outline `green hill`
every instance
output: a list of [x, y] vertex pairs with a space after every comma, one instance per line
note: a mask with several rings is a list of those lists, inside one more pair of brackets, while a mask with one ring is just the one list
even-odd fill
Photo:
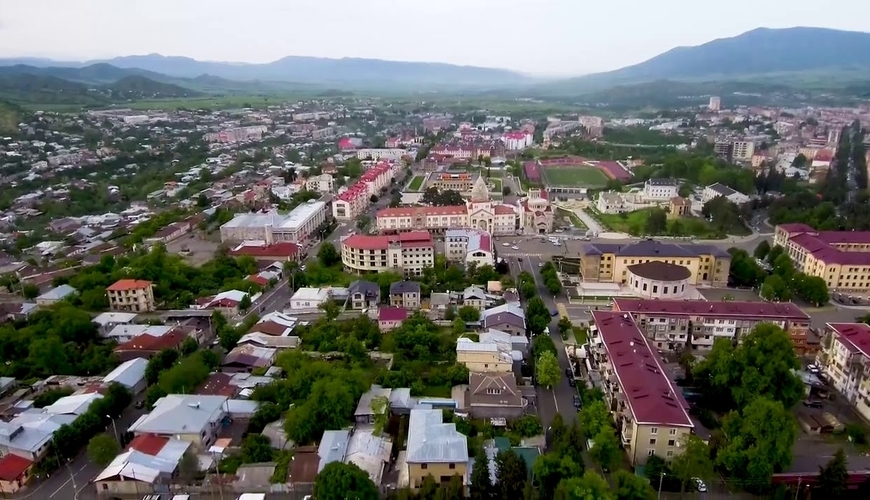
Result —
[[138, 75], [131, 75], [123, 78], [111, 84], [106, 87], [111, 93], [114, 98], [125, 99], [174, 98], [181, 98], [202, 96], [202, 93], [173, 84], [160, 82]]
[[10, 103], [4, 101], [0, 101], [0, 135], [10, 135], [17, 134], [20, 114], [20, 111], [18, 107]]

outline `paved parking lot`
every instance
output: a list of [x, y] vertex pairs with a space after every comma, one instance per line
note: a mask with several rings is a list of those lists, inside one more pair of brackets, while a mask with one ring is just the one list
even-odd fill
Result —
[[200, 266], [214, 257], [215, 252], [219, 246], [219, 234], [206, 235], [200, 231], [195, 231], [189, 235], [185, 235], [167, 245], [167, 251], [171, 253], [182, 255], [183, 259], [189, 264], [193, 266]]

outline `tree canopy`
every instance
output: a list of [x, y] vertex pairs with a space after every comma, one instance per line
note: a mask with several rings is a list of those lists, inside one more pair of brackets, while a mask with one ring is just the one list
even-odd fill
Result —
[[792, 414], [780, 402], [763, 397], [757, 397], [740, 411], [733, 410], [723, 419], [722, 432], [725, 443], [718, 449], [716, 462], [730, 472], [734, 477], [759, 483], [768, 481], [772, 474], [784, 470], [792, 461], [792, 448], [798, 432], [796, 423]]
[[351, 498], [358, 500], [378, 500], [379, 494], [377, 487], [371, 480], [367, 473], [354, 464], [348, 464], [337, 461], [328, 463], [316, 476], [314, 485], [313, 496], [319, 500], [344, 500]]
[[561, 377], [561, 370], [560, 370], [557, 358], [549, 351], [544, 351], [536, 360], [536, 364], [537, 380], [538, 384], [548, 388], [555, 386], [559, 381]]
[[527, 328], [532, 336], [542, 334], [549, 324], [551, 318], [550, 313], [540, 297], [535, 296], [528, 301], [525, 307]]

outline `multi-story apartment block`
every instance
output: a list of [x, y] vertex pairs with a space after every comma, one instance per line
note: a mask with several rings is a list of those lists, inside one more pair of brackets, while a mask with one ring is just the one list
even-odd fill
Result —
[[252, 126], [235, 128], [222, 130], [218, 132], [205, 134], [204, 138], [207, 142], [234, 143], [253, 141], [260, 140], [265, 133], [268, 132], [268, 126]]
[[137, 313], [154, 311], [156, 307], [153, 292], [153, 283], [145, 280], [123, 279], [111, 285], [106, 289], [110, 304], [110, 310], [133, 312]]
[[775, 230], [774, 244], [783, 248], [792, 261], [796, 270], [805, 274], [822, 278], [830, 289], [846, 292], [864, 293], [870, 290], [870, 231], [818, 231], [804, 224], [795, 223], [778, 225]]
[[733, 159], [737, 161], [751, 161], [755, 151], [755, 143], [751, 141], [734, 141], [733, 145], [732, 154]]
[[817, 357], [818, 362], [833, 385], [855, 408], [864, 418], [870, 420], [870, 326], [862, 323], [828, 323], [826, 327], [825, 335], [822, 341], [822, 348]]
[[389, 186], [391, 181], [399, 169], [399, 165], [382, 162], [363, 173], [359, 180], [336, 197], [333, 201], [333, 217], [338, 220], [352, 220], [363, 214], [370, 204], [372, 195], [378, 196]]
[[407, 275], [421, 275], [424, 269], [434, 265], [435, 246], [434, 241], [430, 233], [425, 231], [416, 231], [394, 235], [353, 235], [342, 240], [341, 245], [342, 262], [346, 270], [357, 274], [392, 271]]
[[669, 351], [688, 346], [698, 350], [710, 350], [716, 339], [725, 338], [737, 343], [760, 323], [770, 323], [780, 327], [789, 334], [796, 352], [801, 355], [807, 351], [807, 335], [810, 325], [811, 318], [794, 303], [745, 302], [735, 301], [717, 302], [702, 300], [681, 300], [613, 298], [613, 311], [630, 313], [656, 350]]
[[506, 150], [511, 151], [521, 150], [531, 146], [534, 142], [532, 133], [525, 131], [519, 131], [515, 132], [508, 132], [501, 136], [502, 143], [504, 142]]
[[589, 363], [602, 381], [605, 397], [617, 427], [617, 433], [632, 465], [644, 465], [650, 456], [657, 455], [666, 460], [671, 460], [681, 452], [683, 442], [692, 432], [694, 425], [688, 413], [688, 404], [661, 364], [660, 358], [630, 313], [594, 310], [590, 326], [589, 347]]
[[609, 282], [626, 284], [628, 280], [628, 267], [635, 264], [650, 262], [663, 262], [686, 267], [691, 273], [687, 284], [695, 285], [726, 286], [731, 262], [730, 254], [716, 246], [699, 244], [671, 244], [649, 239], [629, 244], [603, 243], [589, 243], [581, 245], [579, 254], [581, 275], [586, 282]]
[[385, 160], [391, 160], [396, 161], [402, 159], [403, 156], [408, 155], [408, 151], [404, 149], [394, 148], [367, 149], [360, 149], [356, 151], [357, 158], [361, 160], [372, 160], [376, 161]]
[[334, 189], [334, 180], [333, 175], [325, 174], [309, 177], [305, 182], [306, 189], [310, 191], [325, 193], [331, 193]]
[[473, 174], [465, 172], [441, 172], [431, 174], [430, 180], [432, 187], [436, 187], [440, 190], [452, 190], [461, 193], [466, 193], [471, 191], [474, 185], [475, 177]]
[[467, 264], [474, 263], [479, 266], [486, 265], [495, 266], [495, 257], [492, 238], [489, 234], [483, 231], [471, 229], [450, 229], [446, 231], [444, 243], [445, 247], [445, 255], [447, 260]]

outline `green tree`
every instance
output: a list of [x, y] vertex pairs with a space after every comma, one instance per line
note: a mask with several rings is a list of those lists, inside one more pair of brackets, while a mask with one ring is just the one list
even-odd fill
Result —
[[40, 295], [40, 291], [39, 287], [31, 283], [27, 283], [22, 286], [22, 292], [24, 299], [30, 300], [34, 299]]
[[328, 242], [323, 242], [317, 254], [318, 262], [324, 267], [330, 267], [341, 262], [341, 256], [332, 243]]
[[461, 317], [456, 317], [453, 321], [452, 326], [452, 330], [454, 335], [462, 335], [466, 330], [466, 325]]
[[819, 307], [829, 302], [830, 298], [829, 292], [826, 281], [822, 277], [808, 276], [801, 273], [794, 279], [796, 294], [814, 306]]
[[480, 311], [476, 307], [468, 305], [463, 307], [459, 308], [458, 315], [464, 322], [468, 323], [478, 321], [480, 318]]
[[588, 402], [584, 402], [585, 404], [579, 413], [578, 418], [581, 428], [586, 436], [590, 438], [597, 435], [602, 429], [609, 428], [611, 418], [610, 413], [605, 403], [599, 400]]
[[834, 456], [825, 466], [821, 468], [816, 486], [814, 491], [823, 499], [833, 499], [842, 498], [847, 488], [847, 481], [849, 476], [847, 462], [845, 454], [842, 448], [836, 452]]
[[780, 402], [763, 397], [755, 399], [739, 412], [734, 410], [723, 418], [722, 433], [725, 443], [718, 448], [716, 462], [736, 478], [757, 483], [767, 483], [774, 472], [780, 471], [791, 464], [793, 444], [797, 436], [797, 426], [793, 416]]
[[318, 474], [315, 479], [313, 497], [319, 500], [344, 500], [351, 498], [358, 500], [378, 500], [379, 494], [377, 487], [371, 480], [367, 473], [354, 464], [347, 464], [338, 461], [327, 464]]
[[317, 307], [324, 312], [325, 317], [327, 321], [333, 321], [340, 315], [341, 311], [340, 307], [335, 301], [331, 300], [327, 300], [321, 304]]
[[645, 224], [645, 233], [651, 235], [657, 235], [663, 233], [667, 228], [667, 213], [662, 208], [654, 208], [649, 210]]
[[513, 451], [509, 449], [498, 453], [495, 460], [497, 472], [498, 481], [496, 485], [497, 491], [497, 498], [501, 500], [513, 500], [517, 498], [517, 492], [521, 492], [525, 488], [525, 484], [528, 479], [528, 473], [524, 459]]
[[244, 312], [250, 309], [251, 305], [252, 305], [250, 296], [246, 293], [239, 302], [238, 306], [240, 310]]
[[560, 334], [564, 338], [568, 333], [572, 331], [573, 325], [569, 318], [565, 317], [561, 317], [558, 323], [558, 326]]
[[510, 422], [510, 429], [512, 430], [522, 437], [534, 437], [542, 434], [543, 430], [542, 424], [540, 418], [535, 415], [526, 415]]
[[648, 480], [625, 470], [618, 470], [613, 474], [612, 478], [615, 484], [616, 500], [651, 500], [656, 498], [656, 492], [653, 488]]
[[602, 468], [609, 469], [614, 468], [619, 462], [621, 458], [621, 451], [619, 447], [619, 442], [614, 429], [608, 426], [601, 429], [593, 438], [594, 444], [590, 451], [590, 455]]
[[574, 477], [580, 477], [583, 472], [582, 467], [578, 466], [570, 457], [551, 452], [537, 457], [533, 466], [533, 476], [538, 484], [539, 494], [539, 498], [544, 499], [553, 498], [555, 494], [556, 489], [561, 481]]
[[88, 457], [94, 462], [103, 467], [107, 466], [118, 455], [120, 448], [116, 440], [111, 436], [107, 434], [99, 434], [90, 439], [87, 449]]
[[761, 260], [765, 260], [767, 256], [771, 251], [771, 247], [770, 243], [766, 240], [762, 240], [755, 249], [753, 254], [757, 259]]
[[614, 500], [614, 495], [605, 479], [599, 475], [591, 471], [586, 471], [582, 477], [577, 477], [563, 480], [556, 489], [555, 500]]
[[778, 274], [773, 274], [766, 278], [761, 288], [761, 297], [770, 301], [788, 301], [792, 296], [785, 280]]
[[767, 263], [773, 265], [773, 264], [779, 256], [783, 255], [785, 251], [782, 246], [778, 245], [774, 245], [767, 254], [766, 259]]
[[683, 491], [693, 478], [697, 477], [705, 480], [713, 477], [713, 465], [710, 450], [707, 444], [696, 435], [690, 435], [682, 442], [681, 453], [674, 458], [671, 463], [671, 469], [676, 476], [681, 482], [681, 491]]
[[268, 462], [272, 460], [273, 456], [272, 450], [269, 438], [261, 434], [250, 434], [243, 439], [241, 450], [242, 458], [245, 463], [257, 463]]
[[535, 367], [536, 367], [537, 380], [538, 384], [548, 388], [555, 386], [559, 382], [561, 375], [561, 371], [556, 357], [549, 351], [543, 353], [537, 358]]
[[533, 358], [537, 359], [542, 354], [545, 352], [551, 352], [555, 357], [557, 353], [557, 349], [553, 340], [550, 336], [544, 335], [536, 335], [532, 341], [532, 347], [531, 351]]
[[543, 301], [540, 297], [535, 296], [529, 300], [526, 306], [526, 318], [527, 328], [533, 336], [541, 334], [549, 324], [551, 318], [550, 313]]
[[469, 495], [470, 500], [492, 500], [494, 496], [494, 488], [489, 468], [490, 462], [482, 447], [478, 447], [474, 455], [477, 459], [470, 478]]
[[754, 287], [759, 287], [768, 275], [755, 260], [755, 259], [744, 250], [731, 247], [728, 251], [732, 258], [729, 273], [730, 279], [735, 286]]

